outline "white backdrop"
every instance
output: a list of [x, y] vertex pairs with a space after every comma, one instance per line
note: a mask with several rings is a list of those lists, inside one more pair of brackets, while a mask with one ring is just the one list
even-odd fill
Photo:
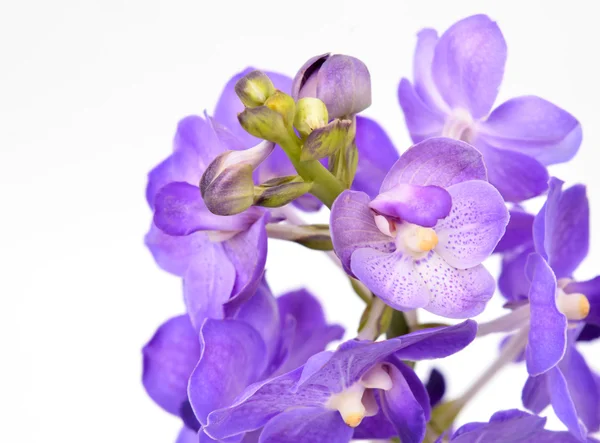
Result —
[[[528, 2], [432, 1], [427, 2], [301, 1], [197, 1], [55, 0], [0, 3], [0, 442], [173, 442], [180, 423], [149, 401], [141, 385], [141, 348], [163, 320], [183, 310], [179, 280], [158, 270], [142, 243], [151, 215], [143, 197], [147, 171], [168, 154], [178, 118], [212, 109], [226, 79], [248, 65], [292, 74], [312, 55], [329, 51], [354, 55], [368, 64], [373, 80], [373, 105], [365, 114], [379, 119], [401, 151], [410, 145], [396, 96], [396, 88], [401, 76], [410, 76], [416, 32], [423, 27], [434, 27], [441, 31], [465, 16], [484, 11], [498, 22], [508, 42], [509, 58], [499, 100], [522, 94], [537, 94], [571, 111], [584, 125], [584, 144], [574, 162], [551, 170], [569, 182], [578, 181], [588, 183], [594, 227], [600, 202], [597, 152], [600, 147], [600, 103], [597, 16], [595, 2], [533, 1]], [[276, 293], [305, 284], [322, 298], [330, 320], [344, 324], [352, 335], [362, 308], [341, 273], [320, 253], [273, 241], [267, 268], [271, 285]], [[508, 368], [467, 407], [459, 421], [487, 420], [494, 410], [518, 406], [526, 369], [521, 366]], [[449, 395], [458, 395], [494, 357], [498, 338], [487, 338], [438, 365], [450, 371]], [[587, 278], [599, 272], [600, 237], [594, 235], [591, 254], [577, 276]], [[593, 365], [600, 370], [597, 343], [585, 349]], [[498, 312], [502, 300], [496, 299], [481, 317], [490, 319]], [[424, 363], [418, 372], [427, 373]]]

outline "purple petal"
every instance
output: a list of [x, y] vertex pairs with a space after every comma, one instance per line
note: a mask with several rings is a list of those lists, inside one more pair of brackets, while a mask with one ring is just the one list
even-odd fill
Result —
[[433, 110], [439, 110], [438, 113], [449, 113], [450, 109], [441, 96], [435, 84], [432, 73], [432, 64], [435, 53], [435, 49], [439, 39], [436, 30], [427, 28], [421, 30], [417, 36], [417, 43], [413, 63], [413, 68], [414, 88], [417, 94], [423, 101], [428, 106]]
[[208, 319], [202, 327], [201, 336], [203, 348], [202, 355], [190, 378], [188, 393], [193, 410], [201, 423], [205, 424], [209, 413], [227, 405], [250, 384], [256, 381], [266, 368], [266, 351], [264, 343], [258, 333], [250, 326], [243, 322], [235, 320], [214, 320]]
[[232, 216], [221, 216], [211, 213], [204, 203], [198, 187], [184, 182], [172, 182], [162, 188], [155, 197], [155, 206], [154, 223], [167, 234], [177, 236], [185, 236], [201, 230], [207, 231], [239, 231], [244, 230], [257, 220], [263, 212], [259, 209], [252, 207], [240, 214]]
[[529, 376], [523, 389], [522, 396], [523, 405], [528, 409], [537, 414], [540, 414], [550, 403], [550, 397], [548, 389], [548, 374], [542, 374], [538, 376]]
[[425, 103], [408, 80], [404, 78], [400, 82], [398, 89], [398, 97], [401, 108], [403, 112], [406, 124], [413, 142], [418, 143], [432, 137], [437, 137], [442, 134], [445, 122], [445, 117], [437, 110], [432, 108]]
[[395, 356], [403, 360], [415, 361], [442, 358], [446, 357], [460, 351], [470, 344], [475, 338], [477, 330], [477, 324], [472, 320], [465, 321], [448, 327], [431, 328], [424, 330], [411, 333], [402, 337], [405, 347], [395, 353]]
[[486, 169], [481, 155], [476, 149], [464, 142], [447, 138], [440, 137], [428, 139], [413, 146], [403, 154], [397, 162], [391, 168], [383, 182], [380, 192], [386, 192], [400, 183], [406, 183], [425, 186], [430, 185], [440, 186], [446, 188], [454, 184], [469, 180], [487, 180]]
[[469, 318], [477, 315], [482, 312], [495, 290], [495, 280], [483, 265], [478, 265], [468, 269], [457, 269], [448, 264], [438, 253], [432, 252], [429, 256], [417, 262], [415, 267], [430, 293], [430, 300], [425, 309], [432, 313], [450, 318]]
[[291, 92], [292, 97], [296, 100], [306, 97], [316, 97], [316, 91], [317, 83], [315, 74], [330, 56], [330, 53], [323, 53], [325, 54], [318, 55], [311, 58], [304, 63], [295, 76], [292, 83]]
[[379, 190], [381, 184], [391, 165], [395, 163], [399, 157], [398, 153], [392, 142], [384, 130], [376, 121], [364, 117], [356, 116], [356, 133], [355, 142], [358, 150], [359, 160], [355, 177], [352, 186], [352, 190], [365, 192], [372, 198], [376, 196]]
[[179, 415], [180, 409], [183, 403], [187, 402], [187, 384], [191, 373], [197, 363], [200, 356], [200, 344], [198, 335], [194, 329], [187, 314], [171, 318], [160, 326], [152, 338], [143, 349], [143, 371], [142, 382], [149, 396], [161, 407], [172, 414]]
[[541, 98], [534, 96], [524, 96], [511, 99], [496, 108], [489, 117], [480, 127], [480, 132], [489, 144], [498, 148], [521, 152], [535, 158], [544, 165], [566, 162], [575, 155], [581, 143], [582, 133], [580, 124], [572, 115], [553, 104]]
[[549, 176], [545, 166], [535, 159], [523, 153], [496, 148], [487, 144], [483, 139], [477, 139], [475, 144], [484, 157], [489, 181], [502, 195], [507, 202], [520, 202], [542, 194], [546, 190]]
[[235, 268], [236, 274], [235, 285], [233, 289], [233, 294], [230, 300], [226, 303], [225, 310], [230, 315], [236, 312], [240, 305], [246, 301], [254, 294], [260, 283], [263, 276], [267, 253], [267, 236], [265, 226], [268, 220], [269, 214], [265, 213], [262, 217], [255, 222], [247, 231], [238, 234], [223, 243], [224, 250], [227, 256]]
[[362, 248], [354, 251], [351, 258], [351, 272], [374, 293], [387, 304], [397, 310], [409, 310], [422, 307], [427, 307], [430, 302], [431, 295], [427, 285], [421, 277], [412, 257], [407, 255], [403, 256], [400, 252], [388, 253], [369, 248]]
[[390, 365], [388, 372], [393, 382], [392, 388], [388, 391], [385, 391], [381, 397], [381, 404], [383, 412], [394, 425], [400, 438], [403, 443], [420, 443], [423, 439], [427, 422], [426, 413], [414, 394], [403, 374], [396, 366]]
[[459, 428], [451, 439], [452, 443], [493, 442], [527, 442], [531, 443], [545, 441], [544, 439], [540, 439], [545, 431], [543, 430], [546, 419], [514, 409], [513, 410], [501, 411], [494, 414], [490, 419], [490, 423], [470, 423]]
[[597, 432], [600, 427], [600, 403], [598, 400], [600, 397], [600, 391], [595, 379], [595, 375], [590, 369], [582, 355], [571, 344], [568, 348], [564, 358], [559, 365], [560, 370], [564, 376], [567, 383], [569, 393], [579, 417], [583, 422], [589, 432]]
[[592, 341], [600, 338], [600, 327], [593, 324], [585, 324], [577, 339], [579, 341]]
[[505, 233], [494, 250], [495, 253], [503, 253], [523, 247], [527, 247], [533, 243], [533, 225], [534, 215], [525, 212], [519, 208], [514, 208], [509, 211], [510, 217]]
[[589, 248], [589, 206], [585, 186], [576, 184], [562, 193], [557, 180], [552, 179], [550, 192], [544, 213], [545, 224], [544, 237], [544, 249], [547, 255], [551, 267], [558, 278], [570, 277], [575, 270], [587, 255]]
[[567, 294], [574, 293], [580, 293], [585, 295], [590, 304], [590, 311], [588, 315], [585, 319], [585, 322], [596, 326], [600, 326], [600, 276], [590, 280], [582, 282], [570, 282], [564, 289]]
[[586, 440], [587, 431], [579, 419], [575, 407], [571, 398], [565, 378], [558, 368], [552, 368], [548, 373], [548, 383], [552, 406], [556, 415], [572, 434], [577, 437], [582, 441]]
[[491, 254], [504, 233], [509, 220], [509, 215], [502, 197], [495, 188], [485, 181], [473, 180], [453, 185], [447, 188], [452, 200], [452, 210], [448, 217], [439, 221], [435, 228], [439, 241], [434, 250], [451, 266], [461, 269], [470, 268], [479, 264]]
[[381, 405], [381, 396], [379, 391], [373, 391], [375, 397], [379, 406], [379, 410], [377, 414], [369, 417], [365, 417], [357, 428], [355, 428], [353, 438], [356, 440], [369, 439], [367, 440], [378, 439], [391, 439], [397, 436], [397, 432], [393, 424], [391, 423], [382, 410]]
[[350, 262], [353, 252], [360, 248], [367, 247], [385, 251], [394, 250], [393, 239], [383, 234], [376, 225], [373, 212], [369, 208], [370, 197], [365, 193], [353, 191], [345, 191], [338, 196], [333, 205], [330, 213], [331, 236], [335, 252], [340, 259], [347, 273], [352, 274]]
[[185, 427], [183, 428], [182, 428], [179, 434], [175, 443], [197, 443], [199, 442], [199, 438], [198, 433], [189, 429]]
[[442, 399], [445, 393], [446, 389], [446, 385], [445, 380], [442, 373], [433, 367], [430, 373], [428, 380], [426, 384], [426, 389], [430, 400], [430, 404], [431, 408], [435, 407]]
[[[477, 327], [474, 321], [469, 320], [451, 327], [434, 328], [411, 333], [400, 337], [379, 342], [351, 340], [341, 345], [336, 352], [325, 361], [319, 355], [318, 364], [308, 370], [308, 377], [303, 373], [299, 384], [303, 386], [312, 385], [327, 386], [331, 392], [339, 392], [356, 382], [371, 368], [378, 363], [386, 360], [393, 355], [404, 360], [416, 360], [446, 357], [464, 348], [475, 338]], [[309, 368], [310, 359], [305, 368]]]
[[224, 318], [223, 306], [230, 298], [235, 280], [235, 269], [225, 253], [221, 244], [217, 243], [208, 243], [202, 251], [194, 257], [184, 276], [184, 298], [187, 310], [195, 328], [199, 329], [206, 318]]
[[323, 388], [306, 389], [297, 393], [290, 392], [301, 376], [301, 368], [278, 377], [260, 382], [250, 386], [241, 394], [231, 406], [212, 412], [209, 416], [205, 432], [215, 439], [221, 439], [263, 427], [269, 420], [288, 409], [300, 407], [323, 407], [330, 394]]
[[199, 232], [186, 236], [170, 236], [158, 228], [153, 223], [145, 237], [145, 243], [159, 266], [166, 271], [179, 276], [183, 276], [188, 268], [191, 262], [198, 253], [212, 244], [205, 232]]
[[424, 412], [426, 421], [429, 421], [431, 417], [431, 409], [430, 398], [427, 389], [412, 368], [411, 368], [398, 359], [397, 356], [390, 360], [397, 370], [399, 370], [411, 391], [412, 394]]
[[346, 443], [350, 441], [353, 433], [353, 429], [346, 425], [342, 419], [338, 411], [327, 410], [322, 408], [296, 408], [282, 413], [270, 420], [264, 428], [261, 434], [260, 443]]
[[317, 299], [306, 290], [302, 289], [284, 294], [276, 300], [282, 321], [291, 316], [295, 321], [294, 334], [289, 347], [288, 357], [283, 366], [277, 372], [282, 373], [295, 369], [306, 362], [312, 356], [324, 350], [331, 341], [339, 340], [343, 337], [344, 329], [340, 326], [327, 324], [323, 310]]
[[529, 254], [534, 252], [533, 245], [521, 251], [506, 253], [502, 260], [501, 273], [498, 280], [498, 287], [503, 296], [512, 301], [522, 301], [527, 299], [530, 287], [530, 283], [527, 278], [525, 272], [525, 268]]
[[440, 93], [448, 105], [453, 109], [460, 108], [468, 110], [474, 119], [486, 116], [490, 110], [496, 98], [503, 76], [506, 59], [506, 43], [497, 24], [484, 15], [474, 15], [456, 23], [447, 30], [440, 38], [436, 46], [432, 66], [433, 77]]
[[378, 195], [368, 206], [378, 213], [384, 215], [422, 226], [429, 227], [435, 226], [439, 219], [445, 218], [450, 212], [451, 208], [454, 209], [454, 203], [453, 199], [445, 189], [438, 186], [422, 186], [400, 183], [387, 191]]
[[281, 324], [280, 319], [280, 315], [277, 302], [265, 280], [263, 279], [255, 293], [251, 296], [249, 300], [242, 304], [239, 310], [235, 315], [235, 319], [242, 321], [249, 325], [258, 332], [265, 344], [267, 360], [271, 360], [279, 345]]
[[529, 293], [530, 309], [530, 326], [526, 356], [527, 368], [530, 375], [539, 375], [554, 367], [562, 358], [565, 352], [566, 344], [567, 318], [559, 311], [556, 305], [556, 279], [551, 269], [541, 255], [534, 253], [529, 256], [527, 264], [527, 274], [531, 280], [531, 285]]
[[[234, 87], [238, 80], [256, 69], [252, 67], [248, 67], [241, 72], [235, 75], [228, 81], [223, 90], [215, 108], [214, 118], [231, 131], [242, 141], [244, 147], [248, 148], [257, 144], [260, 140], [246, 132], [241, 126], [236, 115], [244, 110], [244, 106], [235, 92]], [[276, 88], [286, 93], [290, 93], [291, 89], [291, 78], [284, 75], [268, 71], [264, 71], [271, 80]]]

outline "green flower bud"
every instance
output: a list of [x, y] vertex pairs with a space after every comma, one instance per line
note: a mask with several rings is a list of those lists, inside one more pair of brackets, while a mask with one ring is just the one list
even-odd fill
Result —
[[278, 143], [286, 139], [289, 135], [282, 115], [267, 106], [261, 106], [253, 108], [248, 108], [238, 115], [238, 119], [241, 125], [247, 132], [256, 137]]
[[234, 88], [236, 93], [244, 105], [249, 108], [252, 108], [264, 105], [264, 104], [269, 97], [275, 93], [275, 87], [267, 75], [260, 71], [256, 70], [239, 79]]
[[352, 140], [351, 127], [353, 123], [349, 120], [340, 120], [336, 119], [327, 125], [323, 127], [313, 130], [307, 138], [302, 149], [300, 160], [303, 161], [323, 158], [333, 154], [338, 150], [346, 148]]
[[305, 97], [297, 101], [296, 106], [296, 111], [294, 119], [294, 125], [303, 138], [305, 138], [314, 130], [325, 126], [328, 122], [328, 113], [326, 105], [320, 99], [309, 97]]
[[252, 148], [241, 151], [228, 151], [220, 155], [208, 166], [201, 179], [200, 186], [201, 193], [208, 209], [218, 215], [233, 215], [244, 211], [254, 203], [254, 193], [253, 170], [264, 161], [274, 148], [274, 144], [270, 142], [263, 142]]
[[266, 100], [264, 104], [269, 108], [276, 112], [282, 116], [285, 127], [291, 129], [294, 119], [296, 104], [292, 97], [278, 90]]
[[254, 204], [258, 206], [269, 207], [280, 207], [289, 203], [310, 191], [312, 184], [305, 182], [298, 176], [289, 176], [273, 179], [255, 187], [255, 197]]

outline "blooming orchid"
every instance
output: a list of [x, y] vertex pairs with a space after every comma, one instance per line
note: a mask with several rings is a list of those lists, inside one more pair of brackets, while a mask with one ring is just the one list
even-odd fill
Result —
[[398, 310], [424, 308], [434, 313], [453, 318], [464, 318], [476, 315], [482, 311], [494, 292], [495, 284], [491, 274], [480, 264], [491, 253], [502, 236], [508, 221], [508, 214], [503, 200], [494, 187], [487, 183], [485, 168], [480, 154], [466, 143], [443, 138], [425, 140], [408, 150], [391, 168], [384, 180], [379, 195], [372, 200], [366, 194], [354, 191], [345, 191], [337, 199], [331, 211], [332, 240], [335, 250], [346, 270], [360, 280], [385, 303]]
[[[402, 443], [481, 442], [591, 442], [590, 433], [600, 430], [600, 377], [589, 368], [576, 343], [600, 337], [600, 277], [580, 282], [572, 275], [588, 253], [590, 222], [586, 188], [579, 184], [562, 191], [563, 181], [548, 178], [547, 166], [573, 158], [581, 142], [581, 125], [572, 115], [539, 97], [527, 96], [509, 100], [492, 111], [506, 62], [506, 44], [497, 24], [483, 14], [455, 22], [440, 38], [431, 28], [419, 32], [413, 82], [402, 79], [398, 95], [414, 145], [399, 156], [385, 130], [374, 120], [358, 115], [373, 102], [370, 71], [357, 57], [329, 53], [309, 58], [293, 78], [249, 68], [229, 79], [211, 116], [190, 116], [179, 122], [171, 154], [149, 173], [146, 196], [154, 217], [145, 241], [160, 267], [182, 279], [186, 312], [163, 323], [143, 350], [143, 386], [157, 405], [184, 422], [176, 442], [311, 443], [345, 443], [353, 439], [400, 439]], [[331, 349], [331, 342], [342, 338], [343, 328], [328, 324], [318, 299], [303, 289], [275, 298], [264, 280], [268, 239], [291, 241], [329, 255], [366, 305], [356, 336]], [[434, 369], [425, 384], [413, 369], [417, 361], [447, 357], [466, 348], [476, 337], [496, 332], [506, 333], [498, 356], [461, 396], [446, 399], [444, 375]], [[499, 411], [485, 423], [469, 423], [452, 432], [465, 405], [508, 363], [523, 360], [529, 377], [522, 391], [523, 405], [536, 415], [516, 410]], [[485, 310], [497, 286], [511, 312], [478, 326], [472, 318]], [[537, 416], [549, 405], [568, 431], [545, 431], [545, 418]], [[420, 322], [419, 309], [464, 322], [452, 325]], [[304, 222], [301, 211], [325, 210], [329, 208], [329, 224]], [[482, 264], [493, 252], [502, 256], [502, 272], [497, 280]], [[546, 203], [536, 216], [529, 214], [523, 201], [547, 192]]]
[[488, 179], [501, 193], [507, 201], [518, 202], [542, 194], [547, 188], [548, 175], [546, 166], [567, 161], [573, 157], [581, 144], [582, 133], [580, 124], [572, 115], [544, 99], [534, 96], [524, 96], [511, 99], [492, 110], [503, 77], [507, 54], [507, 45], [498, 25], [485, 15], [476, 15], [458, 21], [439, 37], [433, 28], [420, 31], [414, 59], [414, 82], [404, 79], [399, 83], [398, 96], [411, 137], [415, 143], [430, 137], [445, 136], [469, 142], [483, 154], [488, 171]]

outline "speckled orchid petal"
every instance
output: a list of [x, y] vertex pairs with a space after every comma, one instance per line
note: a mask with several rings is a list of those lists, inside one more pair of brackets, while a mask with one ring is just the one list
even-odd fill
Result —
[[495, 188], [486, 182], [479, 180], [472, 180], [453, 185], [447, 188], [452, 200], [452, 209], [449, 216], [439, 221], [435, 228], [439, 241], [434, 250], [449, 264], [460, 269], [466, 269], [478, 265], [490, 255], [503, 235], [509, 219], [509, 213], [501, 196]]

